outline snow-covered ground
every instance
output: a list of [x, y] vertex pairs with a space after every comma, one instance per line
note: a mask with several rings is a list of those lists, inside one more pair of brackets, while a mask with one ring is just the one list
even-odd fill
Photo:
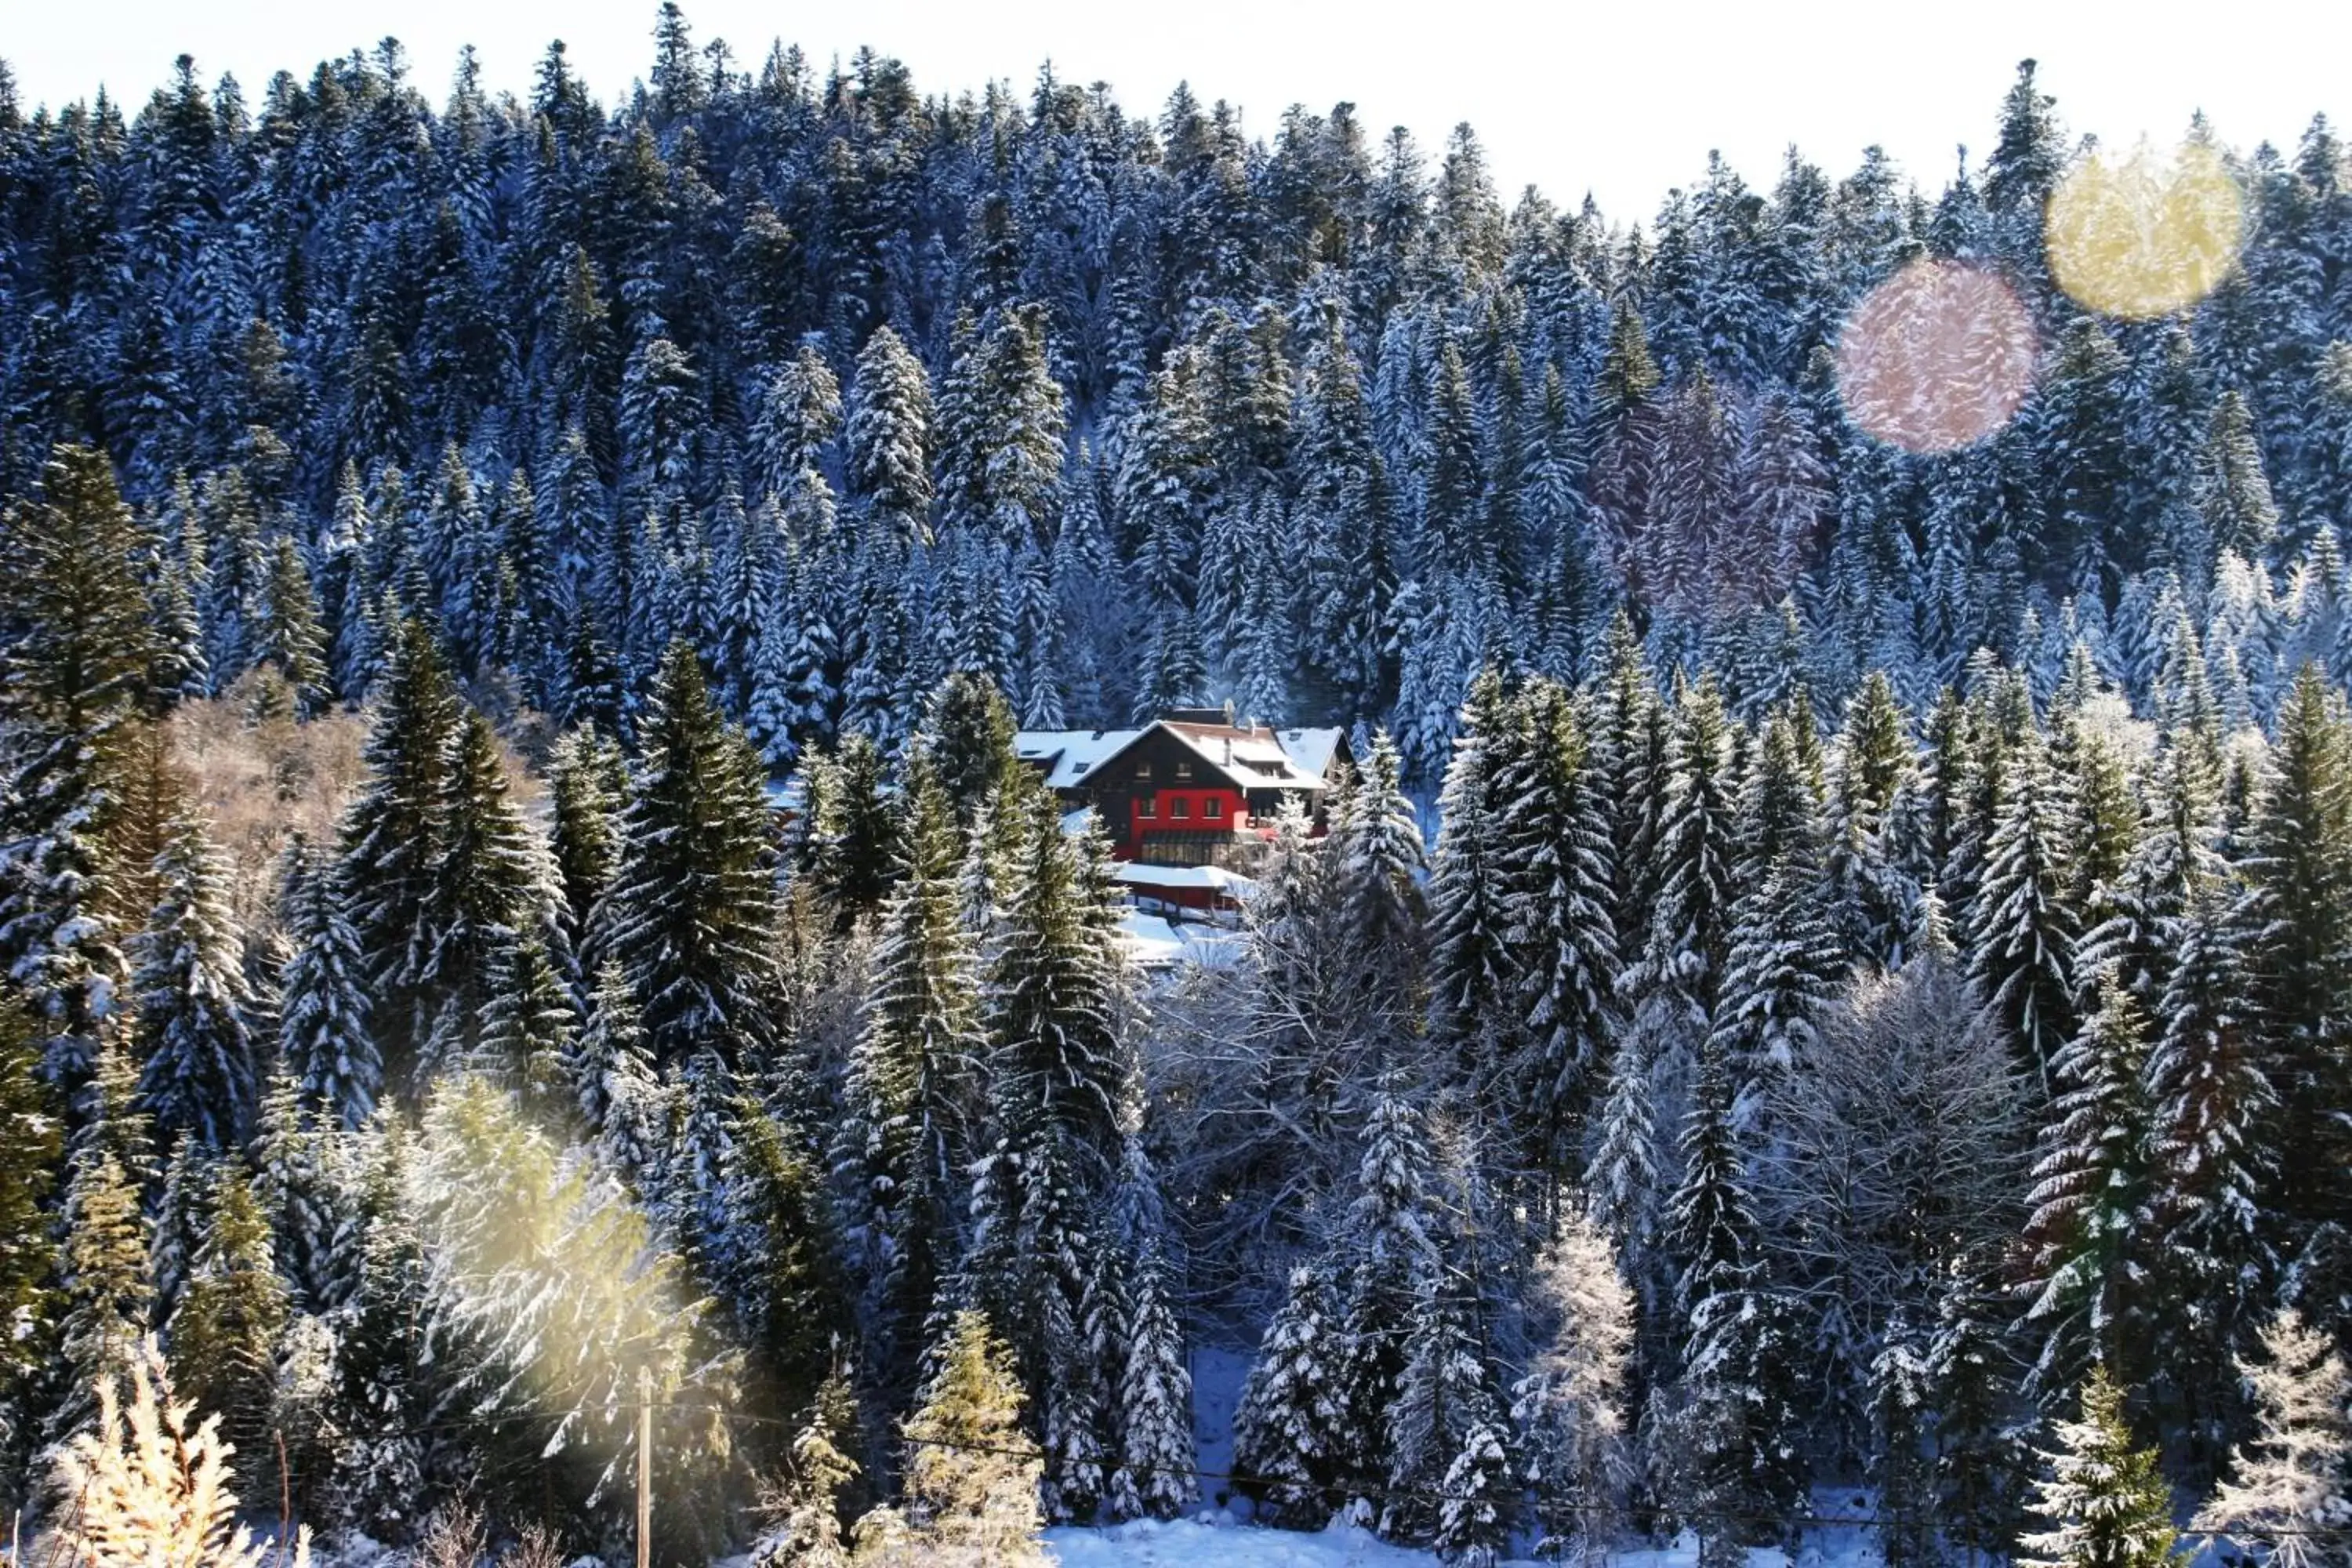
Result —
[[[1389, 1545], [1360, 1529], [1337, 1525], [1315, 1533], [1263, 1529], [1237, 1521], [1229, 1515], [1205, 1511], [1202, 1517], [1166, 1523], [1139, 1521], [1106, 1529], [1062, 1529], [1047, 1531], [1046, 1541], [1064, 1568], [1437, 1568], [1433, 1553]], [[1882, 1568], [1875, 1544], [1866, 1530], [1829, 1528], [1809, 1537], [1794, 1561], [1793, 1568]], [[1621, 1551], [1607, 1555], [1607, 1568], [1696, 1568], [1696, 1542], [1687, 1537], [1672, 1548]], [[1792, 1568], [1790, 1557], [1776, 1548], [1750, 1549], [1748, 1568]], [[1538, 1568], [1542, 1565], [1513, 1560], [1502, 1568]]]
[[[1433, 1553], [1389, 1545], [1360, 1529], [1337, 1525], [1314, 1533], [1262, 1529], [1215, 1516], [1163, 1523], [1139, 1521], [1101, 1530], [1063, 1529], [1047, 1531], [1046, 1541], [1064, 1568], [1436, 1568]], [[1877, 1568], [1879, 1559], [1864, 1531], [1828, 1531], [1838, 1539], [1810, 1542], [1797, 1559], [1796, 1568]], [[1696, 1568], [1696, 1544], [1687, 1541], [1672, 1549], [1616, 1552], [1607, 1557], [1608, 1568]], [[1748, 1568], [1791, 1568], [1788, 1557], [1778, 1549], [1750, 1550]], [[1514, 1561], [1503, 1568], [1541, 1568]]]
[[1313, 1533], [1259, 1529], [1235, 1523], [1190, 1520], [1163, 1523], [1139, 1521], [1101, 1530], [1062, 1529], [1047, 1532], [1047, 1542], [1065, 1568], [1432, 1568], [1437, 1560], [1430, 1553], [1386, 1545], [1360, 1530], [1341, 1527]]
[[[1437, 1568], [1434, 1553], [1385, 1544], [1360, 1529], [1337, 1525], [1317, 1533], [1265, 1529], [1247, 1523], [1248, 1503], [1228, 1496], [1223, 1482], [1205, 1479], [1196, 1516], [1167, 1523], [1139, 1521], [1102, 1529], [1065, 1528], [1049, 1531], [1045, 1539], [1064, 1568]], [[1209, 1475], [1230, 1474], [1232, 1467], [1232, 1415], [1253, 1356], [1246, 1351], [1202, 1346], [1192, 1352], [1198, 1468]], [[1870, 1530], [1825, 1524], [1811, 1529], [1793, 1562], [1779, 1549], [1752, 1549], [1748, 1568], [1882, 1568], [1882, 1560]], [[1607, 1568], [1696, 1568], [1696, 1542], [1686, 1536], [1671, 1548], [1626, 1550], [1609, 1553]], [[1823, 1520], [1866, 1518], [1874, 1506], [1869, 1495], [1853, 1488], [1822, 1488], [1811, 1499], [1813, 1515]], [[1503, 1568], [1541, 1568], [1537, 1564], [1514, 1561]]]

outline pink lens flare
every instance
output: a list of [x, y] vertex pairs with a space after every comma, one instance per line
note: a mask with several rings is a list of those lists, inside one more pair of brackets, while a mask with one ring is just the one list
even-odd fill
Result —
[[1871, 291], [1853, 311], [1839, 337], [1835, 358], [1837, 383], [1850, 418], [1875, 439], [1920, 454], [1949, 452], [1975, 444], [1998, 431], [2013, 416], [2032, 388], [2039, 343], [2031, 318], [2006, 281], [1991, 269], [1944, 259], [1925, 258], [1912, 261]]

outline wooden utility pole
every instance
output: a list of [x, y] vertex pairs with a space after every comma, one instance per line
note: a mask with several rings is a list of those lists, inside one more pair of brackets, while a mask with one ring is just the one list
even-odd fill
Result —
[[636, 1516], [635, 1568], [651, 1568], [652, 1458], [652, 1417], [653, 1379], [650, 1366], [641, 1366], [638, 1377], [639, 1405], [636, 1427]]

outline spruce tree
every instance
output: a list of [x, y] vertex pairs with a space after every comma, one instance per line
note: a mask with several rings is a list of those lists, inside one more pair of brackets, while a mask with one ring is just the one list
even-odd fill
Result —
[[158, 563], [149, 592], [151, 622], [155, 640], [146, 679], [150, 707], [163, 710], [181, 700], [204, 697], [210, 688], [210, 668], [203, 646], [201, 626], [184, 570], [169, 557]]
[[0, 954], [42, 1026], [46, 1076], [78, 1089], [92, 1069], [100, 1036], [124, 975], [119, 923], [110, 913], [104, 845], [111, 814], [110, 785], [124, 722], [142, 700], [152, 645], [136, 568], [142, 544], [105, 454], [89, 446], [58, 446], [49, 456], [37, 494], [12, 503], [0, 528], [6, 552], [6, 593], [0, 599], [0, 637], [5, 637], [5, 711], [20, 731], [0, 812]]
[[1444, 826], [1430, 877], [1429, 981], [1432, 1043], [1454, 1053], [1450, 1074], [1465, 1093], [1482, 1098], [1517, 1047], [1506, 1004], [1522, 983], [1507, 942], [1507, 863], [1502, 772], [1517, 745], [1499, 678], [1488, 670], [1473, 682], [1439, 802]]
[[925, 725], [928, 761], [960, 825], [969, 826], [982, 805], [1006, 783], [1019, 764], [1013, 742], [1017, 725], [1003, 694], [984, 678], [962, 671], [950, 674], [930, 697]]
[[290, 691], [297, 713], [305, 718], [317, 714], [330, 698], [329, 673], [325, 661], [326, 644], [310, 574], [290, 538], [280, 536], [272, 548], [260, 624], [255, 628], [254, 655], [256, 662], [268, 666]]
[[644, 1038], [636, 1001], [618, 963], [608, 960], [597, 975], [583, 1026], [576, 1037], [570, 1066], [573, 1090], [583, 1118], [624, 1172], [643, 1192], [667, 1134], [666, 1114], [657, 1114], [663, 1098]]
[[1873, 670], [1850, 705], [1835, 750], [1827, 813], [1824, 860], [1830, 907], [1841, 922], [1843, 944], [1850, 956], [1865, 963], [1894, 963], [1906, 955], [1901, 941], [1913, 900], [1912, 882], [1900, 871], [1898, 810], [1912, 799], [1917, 784], [1914, 750], [1903, 711], [1884, 672]]
[[[1662, 1187], [1656, 1048], [1671, 1043], [1660, 1036], [1668, 1032], [1687, 1046], [1692, 1022], [1687, 1016], [1663, 1020], [1638, 1013], [1612, 1052], [1586, 1173], [1588, 1211], [1625, 1248], [1646, 1255], [1656, 1236], [1664, 1194]], [[1667, 999], [1654, 996], [1644, 1000], [1644, 1010], [1655, 1016]]]
[[1339, 1302], [1329, 1270], [1318, 1261], [1294, 1266], [1282, 1303], [1270, 1320], [1235, 1407], [1234, 1462], [1244, 1491], [1255, 1500], [1259, 1515], [1285, 1527], [1310, 1529], [1328, 1520], [1332, 1507], [1331, 1484], [1339, 1477], [1342, 1446], [1349, 1440], [1347, 1415], [1340, 1394], [1339, 1364], [1345, 1352]]
[[48, 1441], [59, 1441], [88, 1428], [96, 1413], [94, 1391], [101, 1382], [124, 1376], [152, 1328], [155, 1297], [148, 1259], [148, 1230], [134, 1180], [114, 1151], [101, 1146], [88, 1149], [73, 1162], [66, 1193], [66, 1209], [72, 1221], [66, 1233], [59, 1269], [58, 1354], [65, 1397], [51, 1412], [46, 1431]]
[[44, 1205], [54, 1184], [62, 1144], [62, 1126], [48, 1091], [37, 1075], [38, 1060], [28, 1019], [12, 1006], [0, 1011], [0, 1322], [9, 1327], [0, 1343], [0, 1463], [11, 1462], [19, 1452], [28, 1410], [28, 1384], [51, 1333], [56, 1305], [51, 1279], [57, 1256]]
[[1372, 1007], [1395, 1018], [1410, 1008], [1417, 996], [1423, 961], [1425, 899], [1418, 874], [1425, 866], [1425, 849], [1416, 814], [1402, 787], [1400, 759], [1392, 742], [1384, 731], [1377, 735], [1361, 780], [1349, 796], [1342, 819], [1332, 826], [1337, 864], [1334, 893], [1360, 967], [1359, 984]]
[[1588, 1116], [1601, 1100], [1603, 1065], [1614, 1023], [1612, 994], [1619, 966], [1618, 935], [1611, 918], [1612, 858], [1618, 847], [1607, 840], [1607, 793], [1568, 693], [1555, 683], [1537, 682], [1522, 697], [1527, 729], [1523, 755], [1506, 775], [1506, 938], [1518, 976], [1517, 1001], [1525, 1012], [1527, 1037], [1511, 1074], [1512, 1103], [1525, 1108], [1533, 1132], [1526, 1145], [1544, 1165], [1559, 1173], [1571, 1170]]
[[422, 1069], [428, 1073], [452, 1063], [479, 1042], [482, 1009], [492, 996], [503, 954], [527, 933], [535, 941], [546, 900], [543, 851], [511, 799], [499, 743], [486, 716], [469, 709], [458, 721], [438, 813], [438, 849], [425, 915], [433, 943], [423, 972], [438, 1018], [456, 1020], [456, 1038], [438, 1026]]
[[2055, 1059], [2073, 1028], [2074, 913], [2064, 895], [2069, 858], [2061, 789], [2039, 735], [2030, 732], [1996, 765], [2001, 801], [1986, 842], [1980, 885], [1976, 889], [1973, 974], [1990, 997], [2019, 1054], [2020, 1065], [2055, 1094]]
[[927, 1552], [1013, 1568], [1034, 1568], [1048, 1561], [1037, 1540], [1039, 1462], [1036, 1449], [1020, 1428], [1023, 1393], [1013, 1375], [1009, 1353], [982, 1314], [967, 1310], [955, 1314], [931, 1360], [936, 1368], [916, 1412], [901, 1427], [907, 1449], [904, 1511], [868, 1517], [858, 1529], [860, 1554], [888, 1562], [895, 1552], [909, 1561]]
[[339, 1406], [350, 1421], [334, 1475], [334, 1501], [341, 1514], [370, 1531], [396, 1534], [413, 1525], [415, 1502], [424, 1490], [427, 1435], [416, 1430], [429, 1419], [434, 1392], [436, 1349], [428, 1341], [427, 1261], [408, 1191], [413, 1132], [403, 1120], [383, 1115], [368, 1125], [358, 1155], [359, 1264], [350, 1298], [333, 1316], [342, 1347], [337, 1362]]
[[2328, 1544], [2328, 1536], [2352, 1528], [2352, 1389], [2341, 1354], [2290, 1309], [2263, 1329], [2259, 1361], [2241, 1358], [2237, 1367], [2255, 1399], [2255, 1425], [2232, 1454], [2226, 1477], [2199, 1510], [2192, 1528], [2268, 1548], [2266, 1561], [2290, 1568], [2312, 1568], [2341, 1557]]
[[2139, 1298], [2151, 1237], [2147, 1203], [2147, 1126], [2143, 1069], [2147, 1051], [2145, 1015], [2128, 992], [2103, 981], [2099, 1005], [2052, 1067], [2058, 1091], [2037, 1148], [2027, 1239], [2032, 1252], [2030, 1320], [2040, 1323], [2044, 1342], [2034, 1372], [2038, 1384], [2050, 1389], [2070, 1386], [2086, 1365], [2138, 1364], [2146, 1302]]
[[2274, 1146], [2300, 1152], [2283, 1163], [2274, 1202], [2292, 1225], [2302, 1227], [2341, 1215], [2351, 1194], [2345, 1175], [2352, 1151], [2344, 1135], [2343, 1111], [2352, 1105], [2352, 1076], [2346, 1041], [2352, 1033], [2352, 725], [2317, 669], [2306, 665], [2282, 702], [2270, 773], [2255, 804], [2244, 862], [2248, 891], [2242, 919], [2251, 934], [2251, 994], [2269, 1035], [2268, 1073], [2283, 1110]]
[[365, 980], [365, 959], [331, 867], [313, 867], [293, 885], [287, 922], [294, 948], [280, 978], [278, 1050], [308, 1099], [337, 1125], [354, 1130], [371, 1117], [383, 1088], [383, 1065], [370, 1025], [370, 999]]
[[494, 952], [485, 978], [490, 993], [479, 1012], [479, 1032], [469, 1064], [517, 1090], [534, 1111], [567, 1109], [572, 1100], [567, 1070], [574, 1058], [579, 1022], [573, 994], [537, 931], [528, 931], [505, 939]]
[[1107, 1169], [1116, 1148], [1118, 1109], [1126, 1090], [1129, 1065], [1118, 1027], [1124, 979], [1120, 952], [1111, 936], [1118, 920], [1118, 893], [1102, 870], [1099, 843], [1061, 834], [1051, 800], [1040, 799], [1024, 841], [1025, 857], [987, 973], [985, 1022], [992, 1078], [1020, 1083], [1043, 1114], [1069, 1135], [1073, 1152]]
[[[1357, 1194], [1349, 1211], [1344, 1287], [1344, 1360], [1339, 1370], [1339, 1390], [1347, 1426], [1333, 1461], [1344, 1499], [1361, 1499], [1386, 1486], [1394, 1453], [1388, 1426], [1409, 1358], [1408, 1340], [1442, 1266], [1438, 1239], [1432, 1234], [1433, 1192], [1422, 1120], [1405, 1093], [1401, 1076], [1391, 1069], [1381, 1077], [1365, 1129]], [[1442, 1467], [1450, 1452], [1433, 1460]]]
[[1936, 1439], [1931, 1478], [1935, 1514], [1948, 1540], [1977, 1558], [1998, 1555], [2013, 1541], [2023, 1466], [2011, 1411], [2015, 1381], [2008, 1334], [2015, 1312], [2006, 1285], [1984, 1278], [1988, 1272], [1977, 1259], [1963, 1258], [1938, 1290], [1937, 1325], [1928, 1343], [1925, 1371], [1935, 1408]]
[[1150, 1238], [1137, 1261], [1126, 1330], [1126, 1354], [1119, 1369], [1115, 1407], [1119, 1433], [1118, 1467], [1110, 1479], [1108, 1501], [1114, 1517], [1174, 1519], [1198, 1498], [1190, 1374], [1183, 1335], [1170, 1292], [1168, 1270], [1157, 1238]]
[[252, 1190], [273, 1239], [273, 1257], [298, 1305], [319, 1310], [337, 1306], [350, 1279], [354, 1238], [345, 1229], [349, 1210], [341, 1165], [343, 1144], [303, 1105], [299, 1084], [281, 1065], [270, 1074], [262, 1096], [253, 1149]]
[[844, 740], [836, 754], [813, 772], [809, 805], [813, 877], [835, 903], [837, 925], [844, 933], [858, 920], [877, 908], [889, 883], [898, 850], [899, 816], [887, 786], [885, 758], [879, 746], [866, 735], [852, 735]]
[[768, 864], [770, 839], [762, 770], [740, 733], [727, 726], [711, 700], [698, 658], [681, 641], [666, 654], [641, 730], [641, 753], [622, 824], [623, 849], [613, 889], [608, 952], [621, 965], [641, 1005], [647, 1044], [658, 1064], [680, 1063], [699, 1049], [715, 1049], [729, 1062], [763, 1048], [772, 1036], [769, 1008], [775, 969], [776, 894]]
[[860, 353], [851, 393], [846, 429], [848, 447], [847, 473], [854, 492], [866, 502], [877, 530], [901, 552], [929, 540], [931, 500], [931, 396], [924, 370], [892, 328], [877, 329]]
[[1492, 1568], [1509, 1543], [1515, 1510], [1507, 1428], [1490, 1414], [1481, 1413], [1471, 1424], [1443, 1480], [1444, 1497], [1432, 1542], [1441, 1562], [1468, 1568]]
[[1787, 714], [1776, 714], [1766, 728], [1760, 753], [1748, 780], [1739, 824], [1742, 889], [1732, 908], [1727, 959], [1715, 1012], [1712, 1040], [1734, 1072], [1737, 1120], [1745, 1127], [1759, 1121], [1761, 1103], [1814, 1047], [1820, 1021], [1842, 967], [1835, 935], [1819, 910], [1821, 875], [1817, 848], [1817, 808]]
[[2163, 1255], [2161, 1294], [2179, 1310], [2178, 1346], [2200, 1350], [2179, 1364], [2179, 1380], [2210, 1402], [2220, 1383], [2218, 1370], [2251, 1326], [2249, 1319], [2275, 1273], [2264, 1205], [2279, 1158], [2270, 1140], [2276, 1124], [2276, 1103], [2261, 1064], [2255, 1025], [2246, 1005], [2247, 981], [2241, 942], [2217, 899], [2208, 895], [2179, 921], [2180, 947], [2157, 1011], [2162, 1026], [2145, 1062], [2148, 1121], [2149, 1217]]
[[961, 917], [961, 867], [948, 801], [926, 759], [918, 759], [909, 782], [911, 806], [899, 879], [886, 902], [870, 968], [864, 1028], [851, 1054], [844, 1088], [845, 1113], [835, 1135], [832, 1159], [844, 1198], [844, 1237], [849, 1267], [861, 1282], [858, 1321], [868, 1348], [868, 1372], [888, 1388], [910, 1389], [919, 1328], [936, 1284], [952, 1268], [957, 1174], [975, 1131], [967, 1125], [983, 1045], [977, 959]]
[[1681, 1145], [1685, 1173], [1670, 1207], [1667, 1243], [1683, 1264], [1675, 1296], [1687, 1332], [1681, 1405], [1674, 1432], [1676, 1465], [1702, 1536], [1702, 1561], [1721, 1561], [1731, 1545], [1761, 1534], [1762, 1522], [1793, 1509], [1809, 1480], [1806, 1458], [1797, 1440], [1794, 1325], [1785, 1302], [1764, 1278], [1761, 1237], [1733, 1123], [1732, 1089], [1720, 1051], [1711, 1043], [1703, 1053]]
[[1430, 1542], [1450, 1562], [1454, 1552], [1492, 1552], [1502, 1534], [1498, 1495], [1506, 1489], [1507, 1469], [1501, 1417], [1482, 1347], [1475, 1337], [1467, 1292], [1433, 1271], [1421, 1278], [1413, 1310], [1402, 1336], [1402, 1358], [1381, 1431], [1387, 1491], [1379, 1516], [1381, 1533], [1399, 1542]]
[[[2279, 516], [2244, 395], [2234, 388], [2224, 392], [2215, 403], [2207, 438], [2198, 456], [2194, 494], [2200, 518], [2214, 548], [2251, 560], [2258, 559], [2278, 529]], [[2196, 570], [2204, 563], [2187, 563]]]
[[1882, 1521], [1876, 1532], [1881, 1554], [1891, 1568], [1909, 1568], [1930, 1560], [1934, 1539], [1932, 1472], [1924, 1439], [1930, 1416], [1927, 1371], [1916, 1342], [1906, 1325], [1896, 1324], [1871, 1364], [1867, 1394], [1872, 1436], [1872, 1469], [1878, 1485], [1878, 1509]]
[[236, 1473], [248, 1489], [260, 1481], [271, 1465], [268, 1436], [278, 1339], [289, 1313], [286, 1287], [274, 1269], [268, 1223], [253, 1197], [242, 1162], [225, 1162], [217, 1170], [208, 1221], [190, 1279], [171, 1323], [171, 1352], [175, 1382], [200, 1407], [221, 1419], [223, 1435], [236, 1449]]
[[141, 1091], [144, 1106], [164, 1136], [185, 1131], [213, 1149], [236, 1147], [248, 1134], [257, 1099], [257, 1065], [247, 1014], [252, 1000], [246, 980], [243, 942], [228, 909], [228, 873], [202, 821], [186, 816], [174, 821], [155, 868], [163, 894], [137, 945], [136, 989], [144, 1056]]
[[2042, 1455], [2050, 1474], [2035, 1481], [2032, 1507], [2048, 1527], [2021, 1538], [2021, 1563], [2031, 1568], [2162, 1568], [2178, 1555], [2168, 1489], [2158, 1470], [2154, 1451], [2135, 1447], [2124, 1409], [2125, 1393], [2104, 1367], [2098, 1367], [2083, 1386], [2080, 1419], [2054, 1422], [2056, 1447]]
[[558, 897], [556, 918], [565, 936], [583, 991], [602, 966], [600, 907], [618, 868], [621, 844], [618, 820], [628, 793], [627, 762], [617, 741], [593, 725], [576, 725], [559, 738], [549, 763], [550, 843]]
[[1657, 908], [1653, 929], [1672, 939], [1674, 961], [1684, 975], [1684, 986], [1700, 1008], [1711, 1011], [1727, 953], [1737, 848], [1737, 791], [1730, 767], [1730, 735], [1719, 694], [1710, 678], [1681, 694], [1674, 714], [1669, 776], [1658, 829]]
[[451, 750], [458, 729], [460, 710], [433, 635], [425, 624], [411, 618], [398, 627], [388, 667], [379, 683], [380, 707], [363, 755], [369, 777], [342, 819], [340, 882], [347, 900], [345, 912], [359, 942], [373, 1002], [369, 1023], [383, 1057], [385, 1085], [404, 1092], [412, 1089], [420, 1052], [434, 1021], [430, 968], [437, 936], [431, 918], [441, 891], [437, 876]]
[[154, 1294], [153, 1320], [167, 1324], [184, 1290], [199, 1244], [214, 1184], [214, 1172], [222, 1155], [197, 1143], [192, 1135], [183, 1131], [173, 1142], [163, 1164], [152, 1207], [148, 1257]]
[[793, 1408], [818, 1396], [834, 1363], [835, 1348], [848, 1334], [851, 1304], [838, 1271], [839, 1243], [815, 1162], [798, 1145], [793, 1130], [780, 1123], [752, 1100], [739, 1100], [731, 1130], [734, 1161], [728, 1175], [727, 1211], [735, 1236], [734, 1265], [722, 1283], [744, 1340], [757, 1355], [777, 1404]]
[[[619, 652], [605, 627], [599, 626], [591, 606], [583, 601], [578, 608], [565, 662], [564, 698], [562, 710], [564, 721], [572, 726], [592, 726], [601, 732], [614, 737], [627, 735], [633, 710]], [[625, 631], [628, 624], [625, 618], [614, 630]]]

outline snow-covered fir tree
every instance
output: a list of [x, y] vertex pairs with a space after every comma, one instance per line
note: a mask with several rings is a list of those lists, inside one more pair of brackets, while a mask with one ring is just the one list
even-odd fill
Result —
[[2125, 1413], [2125, 1393], [2101, 1366], [2083, 1384], [2079, 1419], [2053, 1422], [2054, 1446], [2042, 1455], [2049, 1473], [2035, 1481], [2031, 1507], [2046, 1528], [2022, 1535], [2019, 1542], [2032, 1568], [2088, 1568], [2095, 1563], [2124, 1568], [2159, 1568], [2178, 1555], [2170, 1501], [2151, 1450], [2136, 1447]]
[[2352, 1414], [2347, 1414], [2347, 1380], [2341, 1354], [2290, 1309], [2279, 1314], [2261, 1333], [2261, 1358], [2239, 1363], [2256, 1406], [2255, 1426], [2233, 1453], [2228, 1475], [2199, 1510], [2193, 1528], [2267, 1548], [2267, 1561], [2299, 1568], [2328, 1560], [2327, 1535], [2352, 1524], [2352, 1472], [2347, 1472], [2346, 1454], [2352, 1451]]
[[187, 816], [174, 822], [154, 868], [163, 895], [135, 948], [139, 959], [134, 975], [143, 1041], [142, 1103], [164, 1136], [185, 1131], [215, 1148], [235, 1147], [248, 1135], [259, 1091], [255, 1045], [246, 1015], [251, 1000], [246, 983], [241, 945], [227, 906], [227, 872], [201, 820]]

